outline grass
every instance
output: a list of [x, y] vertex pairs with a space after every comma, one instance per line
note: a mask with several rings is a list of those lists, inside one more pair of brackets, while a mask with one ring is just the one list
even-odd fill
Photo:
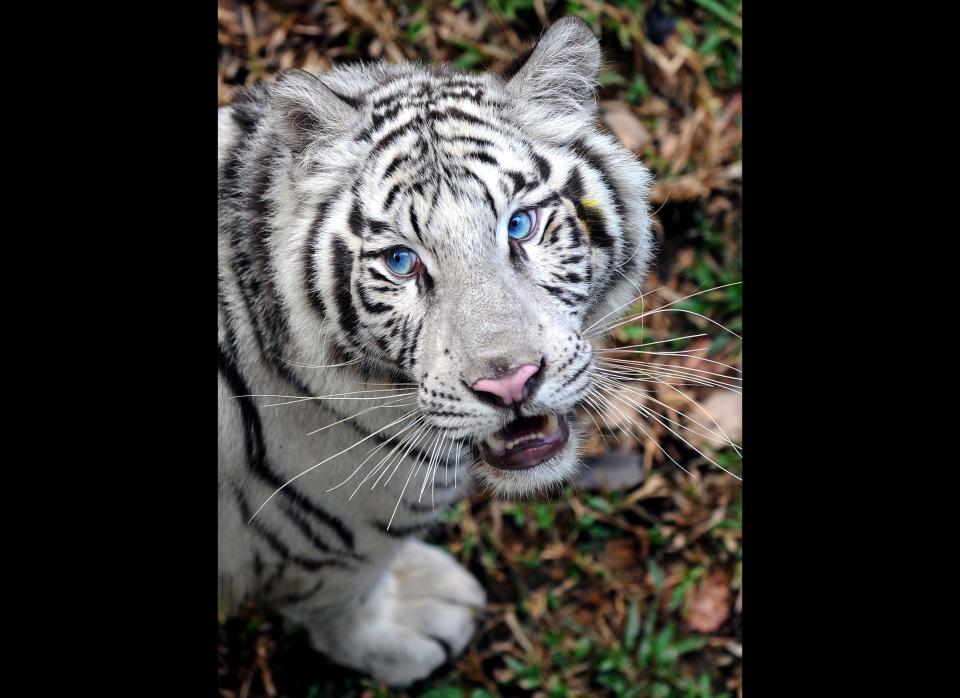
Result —
[[[448, 549], [482, 581], [491, 603], [467, 652], [428, 680], [402, 691], [392, 691], [350, 671], [331, 665], [310, 649], [304, 632], [286, 625], [270, 610], [251, 606], [217, 623], [220, 696], [316, 698], [447, 698], [617, 696], [664, 698], [741, 696], [741, 484], [705, 458], [740, 475], [740, 457], [731, 449], [716, 451], [701, 445], [702, 456], [655, 421], [633, 435], [605, 428], [602, 436], [585, 415], [583, 423], [593, 430], [588, 454], [602, 462], [607, 450], [631, 454], [642, 464], [642, 483], [609, 492], [575, 483], [547, 499], [505, 503], [476, 494], [444, 514], [429, 540]], [[542, 30], [541, 12], [552, 20], [569, 13], [583, 17], [601, 38], [606, 62], [600, 78], [601, 121], [614, 106], [625, 105], [631, 123], [611, 129], [621, 138], [637, 138], [637, 154], [657, 175], [653, 194], [659, 253], [645, 288], [658, 289], [628, 311], [633, 313], [670, 304], [688, 313], [661, 313], [616, 328], [610, 342], [618, 347], [656, 341], [658, 351], [705, 350], [710, 359], [739, 369], [741, 340], [691, 313], [708, 317], [742, 336], [742, 286], [732, 284], [741, 279], [740, 159], [741, 14], [739, 1], [711, 0], [654, 3], [637, 0], [558, 2], [523, 0], [448, 0], [421, 3], [356, 0], [281, 11], [259, 1], [249, 5], [223, 0], [220, 5], [218, 77], [221, 103], [228, 103], [237, 87], [269, 78], [283, 66], [322, 71], [342, 62], [387, 58], [452, 63], [464, 70], [500, 69]], [[711, 370], [731, 381], [733, 371], [677, 354], [655, 358], [662, 371]], [[699, 404], [711, 406], [721, 390], [702, 384], [683, 389]], [[657, 385], [656, 399], [671, 405], [676, 392]], [[676, 302], [688, 294], [721, 286], [726, 287]]]

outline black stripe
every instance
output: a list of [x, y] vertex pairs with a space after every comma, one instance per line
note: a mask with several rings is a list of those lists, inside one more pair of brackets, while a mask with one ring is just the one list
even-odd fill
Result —
[[614, 241], [607, 231], [606, 221], [599, 208], [585, 208], [580, 201], [576, 201], [574, 204], [580, 219], [586, 224], [591, 242], [597, 247], [608, 249], [613, 246]]
[[414, 524], [399, 526], [391, 526], [388, 530], [388, 521], [374, 520], [370, 525], [385, 535], [394, 538], [406, 538], [426, 530], [434, 524], [434, 520], [430, 520]]
[[471, 417], [476, 416], [474, 413], [449, 410], [424, 410], [424, 414], [436, 417]]
[[305, 244], [304, 257], [304, 282], [309, 302], [322, 318], [326, 316], [326, 309], [319, 286], [319, 272], [317, 265], [316, 245], [323, 222], [330, 204], [329, 200], [322, 204], [310, 228], [310, 236]]
[[575, 204], [577, 204], [584, 194], [584, 189], [583, 180], [578, 167], [574, 166], [569, 172], [562, 189], [563, 196]]
[[389, 104], [395, 100], [404, 96], [403, 91], [398, 93], [392, 93], [375, 100], [372, 105], [374, 110], [378, 110]]
[[455, 107], [448, 107], [442, 111], [434, 110], [428, 111], [428, 118], [443, 121], [451, 118], [486, 127], [493, 129], [498, 130], [496, 126], [485, 120], [475, 116]]
[[388, 179], [393, 172], [403, 163], [412, 159], [409, 153], [398, 155], [388, 166], [381, 177], [384, 179]]
[[463, 142], [485, 147], [494, 148], [496, 147], [494, 142], [487, 139], [464, 135], [459, 135], [446, 138], [443, 140], [450, 142]]
[[413, 334], [413, 343], [408, 353], [408, 365], [410, 369], [412, 369], [416, 359], [416, 354], [418, 347], [423, 325], [422, 320], [419, 320]]
[[331, 243], [334, 281], [334, 300], [342, 333], [351, 339], [355, 337], [360, 326], [360, 322], [353, 304], [351, 293], [354, 256], [346, 244], [338, 237], [333, 236]]
[[389, 209], [391, 207], [393, 200], [398, 193], [403, 184], [402, 182], [396, 182], [391, 188], [388, 192], [384, 206], [385, 209]]
[[263, 588], [263, 596], [269, 596], [275, 584], [281, 579], [285, 572], [288, 564], [286, 560], [283, 560], [276, 564], [276, 568], [274, 572], [266, 582]]
[[294, 508], [288, 499], [281, 499], [279, 504], [284, 514], [311, 543], [319, 551], [325, 553], [329, 553], [343, 557], [348, 557], [357, 561], [367, 561], [367, 557], [351, 551], [333, 550], [310, 524], [300, 511]]
[[246, 137], [254, 132], [262, 116], [262, 111], [258, 110], [259, 105], [255, 103], [234, 102], [232, 106], [230, 114], [233, 122], [240, 130], [241, 137]]
[[397, 127], [385, 135], [378, 141], [374, 147], [375, 150], [381, 150], [385, 148], [393, 142], [410, 131], [423, 123], [423, 117], [417, 116]]
[[415, 215], [413, 202], [411, 202], [409, 209], [409, 214], [411, 225], [418, 239], [423, 243], [424, 241], [419, 224], [418, 224], [416, 215]]
[[526, 187], [527, 183], [526, 179], [522, 173], [514, 171], [506, 171], [504, 174], [510, 178], [513, 182], [513, 196], [516, 196], [522, 189]]
[[375, 110], [370, 124], [357, 134], [356, 140], [369, 140], [372, 134], [378, 130], [386, 121], [396, 116], [400, 110], [409, 105], [398, 103], [383, 111]]
[[444, 86], [453, 88], [460, 87], [475, 89], [480, 89], [483, 84], [464, 75], [452, 75], [454, 76], [444, 75]]
[[620, 192], [602, 159], [601, 155], [589, 146], [582, 140], [578, 140], [573, 145], [573, 149], [576, 154], [588, 162], [593, 169], [596, 170], [602, 182], [610, 192], [612, 197], [615, 211], [621, 219], [625, 216], [623, 202], [624, 198], [622, 192]]
[[466, 176], [472, 179], [478, 183], [482, 189], [494, 219], [498, 219], [498, 214], [494, 198], [490, 192], [486, 182], [478, 175], [466, 167], [460, 166], [456, 166], [453, 171]]
[[583, 277], [575, 272], [569, 272], [563, 275], [553, 273], [552, 276], [560, 282], [566, 281], [570, 283], [583, 283], [584, 280]]
[[483, 91], [482, 89], [478, 89], [472, 92], [467, 90], [448, 90], [450, 91], [441, 90], [438, 96], [442, 99], [459, 100], [470, 100], [478, 105], [482, 105]]
[[548, 161], [542, 156], [535, 152], [531, 151], [531, 153], [539, 173], [542, 181], [546, 183], [549, 179], [551, 173], [551, 169]]
[[[251, 523], [251, 527], [270, 547], [282, 559], [288, 561], [306, 570], [311, 571], [332, 567], [349, 568], [348, 564], [339, 559], [324, 559], [308, 558], [291, 552], [288, 546], [281, 541], [278, 534], [258, 519], [254, 519]], [[234, 492], [244, 519], [249, 519], [251, 515], [251, 509], [245, 497], [239, 487], [234, 486]]]
[[[379, 281], [392, 284], [395, 286], [401, 285], [396, 281], [387, 277], [381, 273], [373, 267], [367, 267], [367, 272], [375, 279]], [[380, 257], [379, 253], [377, 256]]]
[[558, 390], [562, 390], [570, 385], [581, 375], [588, 369], [590, 365], [590, 361], [586, 361], [583, 366], [572, 375], [570, 379], [563, 383]]
[[357, 198], [354, 198], [348, 217], [348, 227], [351, 233], [358, 237], [362, 238], [366, 227], [367, 221], [363, 213], [361, 201]]
[[369, 217], [366, 221], [368, 227], [373, 235], [379, 235], [391, 233], [391, 227], [389, 223]]
[[498, 165], [497, 161], [492, 157], [486, 153], [479, 151], [469, 151], [461, 154], [462, 159], [473, 160], [494, 166]]
[[538, 284], [545, 290], [565, 305], [572, 307], [576, 307], [576, 303], [567, 298], [568, 290], [547, 284]]
[[[255, 405], [250, 397], [234, 397], [238, 403], [244, 428], [244, 438], [248, 468], [262, 481], [275, 488], [279, 488], [286, 483], [286, 479], [272, 469], [267, 458], [262, 422]], [[330, 527], [345, 545], [352, 550], [354, 546], [353, 532], [347, 528], [341, 520], [320, 507], [296, 489], [294, 485], [287, 485], [281, 492], [320, 521]], [[235, 396], [248, 396], [252, 392], [240, 372], [232, 351], [228, 351], [223, 345], [218, 345], [218, 370]]]
[[331, 89], [324, 82], [324, 87], [332, 93], [332, 94], [352, 108], [357, 109], [361, 106], [362, 100], [358, 98], [347, 95], [345, 95]]
[[378, 302], [371, 301], [367, 296], [365, 288], [358, 282], [356, 285], [356, 295], [360, 300], [361, 304], [365, 311], [371, 314], [382, 314], [394, 310], [393, 306]]
[[408, 347], [408, 340], [409, 318], [405, 317], [403, 321], [402, 329], [400, 331], [400, 339], [401, 349], [398, 357], [397, 362], [401, 367], [404, 366], [404, 361]]
[[325, 580], [321, 578], [310, 588], [304, 592], [288, 594], [273, 598], [273, 603], [286, 605], [304, 602], [312, 598], [317, 593], [324, 588]]

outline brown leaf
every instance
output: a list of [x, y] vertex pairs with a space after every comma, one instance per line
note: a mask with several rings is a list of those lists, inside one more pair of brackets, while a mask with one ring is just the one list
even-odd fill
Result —
[[726, 572], [718, 569], [713, 571], [702, 583], [695, 588], [688, 598], [688, 613], [686, 621], [690, 628], [696, 631], [704, 633], [712, 633], [717, 631], [729, 617], [731, 612], [730, 581]]
[[[693, 433], [690, 440], [695, 443], [708, 442], [715, 446], [721, 446], [724, 441], [720, 438], [724, 433], [735, 443], [739, 442], [742, 437], [742, 395], [721, 389], [713, 391], [701, 404], [703, 411], [692, 408], [686, 411], [688, 415], [718, 434], [718, 436], [711, 435], [709, 440]], [[703, 434], [710, 434], [703, 427], [691, 423], [691, 428]], [[688, 436], [692, 432], [683, 432]], [[717, 424], [722, 430], [717, 429]], [[707, 417], [708, 413], [712, 419]]]
[[[682, 202], [704, 197], [710, 192], [699, 175], [682, 175], [657, 181], [651, 191], [651, 203], [662, 204], [668, 199], [672, 202]], [[667, 151], [666, 145], [662, 150]]]
[[643, 149], [652, 141], [652, 137], [648, 130], [634, 114], [626, 103], [621, 101], [605, 101], [600, 104], [603, 121], [623, 144], [627, 148], [635, 152]]
[[607, 541], [599, 558], [599, 562], [610, 570], [617, 571], [627, 570], [638, 566], [636, 550], [633, 541], [628, 538], [618, 538]]
[[546, 589], [538, 589], [530, 594], [527, 598], [526, 603], [528, 613], [534, 620], [538, 620], [543, 616], [547, 609], [547, 602]]

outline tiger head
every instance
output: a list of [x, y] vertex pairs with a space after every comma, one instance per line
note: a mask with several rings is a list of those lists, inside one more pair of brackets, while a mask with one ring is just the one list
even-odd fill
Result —
[[341, 68], [319, 78], [303, 72], [285, 73], [274, 85], [273, 104], [281, 136], [298, 164], [290, 183], [301, 202], [321, 201], [305, 231], [304, 290], [322, 305], [330, 338], [347, 354], [382, 374], [401, 376], [417, 385], [419, 406], [427, 423], [471, 444], [477, 458], [474, 475], [499, 494], [518, 495], [560, 483], [576, 469], [578, 437], [571, 413], [589, 395], [594, 379], [593, 351], [585, 330], [637, 294], [635, 283], [642, 279], [652, 248], [648, 208], [649, 172], [616, 140], [596, 127], [595, 80], [602, 61], [598, 42], [584, 21], [569, 17], [558, 22], [504, 75], [459, 73], [449, 69], [408, 65]]

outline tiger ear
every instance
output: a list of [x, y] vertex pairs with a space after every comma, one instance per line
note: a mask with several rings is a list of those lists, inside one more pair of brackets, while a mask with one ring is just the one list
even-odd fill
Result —
[[340, 95], [329, 88], [316, 76], [303, 70], [288, 70], [279, 74], [274, 85], [272, 107], [276, 116], [281, 135], [295, 153], [299, 155], [312, 145], [328, 141], [346, 132], [358, 117], [356, 100]]
[[507, 74], [512, 76], [506, 86], [524, 107], [535, 107], [528, 121], [533, 122], [542, 118], [579, 121], [586, 117], [592, 117], [597, 110], [595, 86], [601, 63], [601, 54], [599, 42], [587, 24], [580, 17], [564, 17], [548, 29], [524, 61], [509, 68]]

